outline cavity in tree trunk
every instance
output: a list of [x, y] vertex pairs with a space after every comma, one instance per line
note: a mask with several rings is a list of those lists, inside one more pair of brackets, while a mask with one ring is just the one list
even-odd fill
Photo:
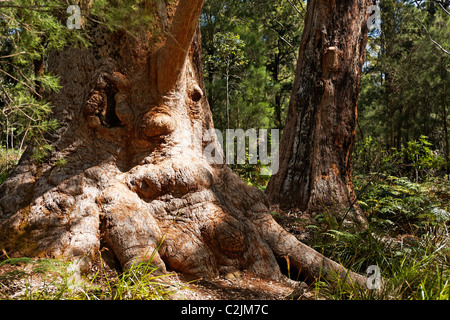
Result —
[[278, 173], [270, 179], [266, 193], [273, 204], [279, 204], [282, 209], [294, 207], [313, 213], [328, 211], [335, 212], [347, 212], [345, 208], [352, 207], [356, 209], [358, 220], [363, 220], [357, 205], [351, 179], [352, 161], [352, 153], [355, 139], [358, 95], [361, 73], [367, 39], [367, 10], [369, 1], [339, 1], [318, 0], [308, 1], [305, 25], [300, 48], [295, 80], [283, 136], [280, 145], [280, 167]]
[[247, 185], [224, 164], [211, 164], [203, 154], [206, 147], [212, 145], [223, 160], [223, 153], [215, 135], [206, 141], [202, 134], [213, 128], [212, 116], [206, 99], [201, 60], [199, 17], [204, 0], [153, 1], [149, 7], [156, 15], [155, 25], [139, 36], [131, 36], [124, 32], [108, 32], [99, 26], [91, 32], [94, 45], [86, 49], [68, 48], [51, 56], [48, 61], [50, 70], [61, 77], [62, 89], [52, 97], [55, 117], [60, 121], [61, 127], [53, 138], [53, 153], [45, 163], [34, 163], [28, 149], [10, 179], [0, 187], [0, 248], [10, 254], [74, 259], [81, 267], [88, 266], [92, 258], [101, 250], [111, 250], [124, 269], [137, 261], [149, 259], [155, 251], [153, 262], [162, 273], [168, 269], [196, 277], [212, 278], [220, 274], [246, 270], [262, 277], [277, 278], [282, 276], [277, 260], [286, 258], [309, 279], [338, 275], [365, 285], [365, 277], [352, 273], [303, 244], [280, 227], [271, 216], [266, 196], [256, 188]]

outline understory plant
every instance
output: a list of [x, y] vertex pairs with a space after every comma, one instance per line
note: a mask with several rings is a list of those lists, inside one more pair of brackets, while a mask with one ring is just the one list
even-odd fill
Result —
[[[434, 179], [421, 184], [411, 182], [408, 178], [383, 175], [371, 180], [363, 194], [359, 194], [359, 204], [366, 213], [369, 223], [368, 229], [360, 230], [353, 226], [343, 226], [336, 223], [330, 223], [331, 217], [327, 219], [319, 216], [319, 223], [308, 227], [314, 234], [311, 246], [352, 270], [370, 276], [367, 272], [369, 266], [377, 266], [381, 272], [383, 286], [377, 291], [350, 285], [341, 281], [334, 286], [326, 285], [322, 279], [318, 279], [314, 286], [317, 297], [324, 297], [328, 299], [359, 299], [446, 300], [450, 298], [450, 258], [449, 225], [450, 218], [449, 207], [449, 186], [444, 179]], [[370, 180], [359, 177], [356, 181], [356, 190], [360, 190]]]

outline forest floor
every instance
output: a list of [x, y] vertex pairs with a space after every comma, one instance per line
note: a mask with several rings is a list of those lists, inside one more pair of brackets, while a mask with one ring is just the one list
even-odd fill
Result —
[[[201, 280], [191, 283], [184, 283], [185, 287], [177, 292], [173, 299], [200, 300], [283, 300], [290, 299], [292, 294], [295, 290], [296, 286], [294, 282], [287, 279], [278, 281], [258, 278], [251, 274], [247, 273], [243, 273], [239, 277], [232, 279], [228, 277], [221, 277], [208, 281]], [[310, 296], [306, 291], [304, 297]]]
[[[0, 262], [0, 300], [28, 299], [37, 300], [65, 298], [74, 299], [91, 299], [91, 297], [108, 300], [115, 294], [117, 298], [128, 298], [112, 292], [111, 288], [106, 288], [113, 283], [117, 284], [117, 275], [114, 270], [105, 265], [101, 267], [98, 262], [93, 265], [92, 270], [82, 277], [83, 284], [78, 286], [78, 294], [68, 293], [74, 290], [75, 286], [69, 284], [75, 281], [66, 276], [67, 264], [63, 264], [50, 260], [40, 260], [28, 258], [15, 258], [6, 263]], [[166, 299], [179, 300], [278, 300], [303, 299], [318, 299], [315, 294], [304, 282], [291, 280], [287, 276], [280, 280], [263, 279], [248, 272], [239, 272], [218, 277], [208, 281], [201, 279], [190, 280], [177, 273], [162, 279], [162, 283], [168, 283], [173, 293], [165, 296]], [[306, 234], [301, 221], [295, 213], [280, 213], [277, 219], [284, 228], [301, 238]], [[121, 286], [128, 287], [129, 283], [122, 283]]]
[[[260, 278], [248, 272], [240, 272], [221, 276], [209, 281], [198, 279], [186, 279], [180, 274], [174, 273], [168, 276], [157, 276], [149, 263], [127, 273], [120, 273], [105, 251], [101, 251], [101, 256], [85, 274], [73, 276], [68, 262], [46, 259], [33, 259], [24, 257], [10, 258], [0, 251], [0, 300], [16, 300], [20, 299], [37, 300], [61, 299], [72, 300], [149, 300], [160, 299], [183, 300], [286, 300], [297, 299], [306, 300], [329, 299], [380, 299], [397, 300], [448, 299], [450, 291], [450, 256], [448, 223], [450, 216], [437, 217], [436, 213], [447, 214], [450, 195], [448, 183], [419, 185], [398, 179], [389, 185], [378, 181], [361, 202], [371, 206], [368, 213], [380, 237], [368, 232], [354, 234], [349, 230], [327, 227], [323, 216], [318, 215], [314, 219], [299, 211], [282, 211], [275, 207], [271, 207], [271, 214], [282, 227], [304, 243], [313, 247], [328, 257], [360, 273], [365, 271], [367, 265], [378, 264], [393, 290], [383, 291], [375, 296], [374, 289], [366, 292], [340, 290], [336, 293], [329, 291], [326, 284], [320, 280], [309, 286], [297, 278], [296, 270], [288, 269], [286, 261], [279, 261], [282, 272], [287, 276], [278, 281]], [[437, 207], [446, 208], [437, 211]]]
[[[177, 297], [195, 300], [275, 300], [298, 299], [317, 299], [316, 295], [306, 283], [289, 279], [287, 276], [281, 280], [277, 281], [259, 278], [250, 273], [244, 272], [237, 275], [231, 274], [209, 281], [202, 280], [191, 283], [186, 283], [186, 288], [179, 291]], [[313, 221], [309, 216], [304, 215], [298, 211], [283, 212], [278, 207], [272, 207], [271, 211], [278, 223], [286, 230], [296, 236], [299, 240], [304, 241], [308, 239], [312, 236], [310, 232], [305, 227]]]
[[[300, 283], [287, 278], [278, 281], [259, 278], [244, 271], [239, 277], [222, 276], [209, 281], [201, 280], [190, 281], [177, 274], [170, 275], [164, 282], [170, 284], [173, 289], [173, 294], [166, 295], [164, 299], [175, 300], [283, 300], [292, 299], [292, 295]], [[95, 293], [87, 291], [85, 285], [78, 286], [82, 289], [76, 294], [63, 293], [64, 280], [58, 277], [56, 272], [54, 278], [49, 276], [49, 272], [45, 274], [31, 270], [37, 265], [34, 261], [23, 264], [10, 265], [0, 267], [0, 300], [51, 300], [60, 298], [67, 299], [92, 299]], [[314, 294], [302, 289], [302, 299], [312, 299]], [[110, 295], [106, 295], [100, 300], [111, 300]], [[73, 287], [69, 290], [74, 291]], [[87, 293], [86, 297], [83, 292]]]

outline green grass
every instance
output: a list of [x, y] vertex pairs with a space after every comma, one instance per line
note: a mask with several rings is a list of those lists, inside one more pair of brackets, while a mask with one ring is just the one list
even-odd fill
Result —
[[[449, 186], [447, 181], [436, 179], [422, 184], [412, 183], [406, 178], [384, 177], [371, 183], [366, 193], [360, 196], [361, 206], [369, 216], [369, 230], [359, 231], [351, 227], [336, 228], [336, 223], [330, 223], [331, 218], [321, 219], [319, 224], [310, 226], [314, 234], [313, 241], [309, 244], [324, 255], [361, 274], [365, 274], [369, 265], [376, 265], [380, 268], [383, 280], [383, 287], [379, 290], [369, 290], [356, 287], [338, 281], [337, 286], [333, 288], [319, 278], [314, 287], [316, 295], [328, 299], [390, 299], [413, 300], [450, 300], [450, 261], [449, 220], [445, 212], [449, 213]], [[438, 207], [441, 214], [435, 214]]]
[[0, 145], [0, 184], [7, 180], [10, 172], [18, 162], [21, 156], [21, 152], [18, 150], [14, 149], [10, 149], [7, 151], [4, 147]]
[[[433, 178], [421, 183], [412, 182], [407, 178], [378, 174], [355, 177], [354, 183], [360, 206], [368, 217], [369, 229], [361, 231], [350, 226], [340, 225], [333, 216], [331, 210], [327, 210], [315, 217], [318, 223], [307, 227], [314, 235], [308, 244], [320, 252], [355, 272], [365, 274], [368, 267], [374, 264], [380, 268], [384, 286], [379, 290], [369, 290], [337, 280], [334, 286], [319, 277], [312, 287], [316, 299], [384, 299], [419, 300], [450, 300], [450, 243], [449, 239], [450, 203], [450, 185], [446, 179]], [[67, 299], [114, 300], [165, 299], [180, 287], [172, 285], [166, 276], [157, 275], [157, 270], [150, 261], [138, 263], [125, 272], [119, 273], [106, 269], [101, 258], [98, 270], [94, 273], [83, 277], [81, 282], [74, 282], [73, 274], [69, 273], [67, 263], [54, 260], [36, 260], [28, 258], [19, 258], [0, 261], [0, 299], [10, 299], [13, 292], [18, 293], [13, 284], [22, 283], [21, 294], [16, 295], [15, 299]], [[265, 183], [260, 176], [257, 180], [251, 172], [241, 171], [245, 179], [252, 181], [263, 189]], [[7, 174], [5, 162], [5, 154], [0, 152], [0, 180], [3, 174]], [[279, 213], [272, 213], [276, 218]]]
[[88, 300], [102, 300], [106, 299], [111, 300], [164, 300], [171, 294], [175, 293], [180, 288], [169, 283], [168, 278], [171, 274], [156, 275], [157, 267], [153, 266], [151, 260], [137, 263], [123, 273], [113, 277], [108, 276], [103, 270], [92, 278], [91, 283], [96, 283], [97, 277], [101, 276], [102, 280], [97, 281], [98, 284], [95, 291], [86, 292], [85, 295]]
[[10, 258], [0, 262], [0, 300], [9, 300], [13, 299], [22, 300], [164, 300], [181, 289], [181, 285], [170, 280], [171, 274], [157, 275], [157, 268], [152, 265], [151, 261], [145, 261], [137, 263], [127, 270], [120, 273], [106, 268], [102, 260], [100, 258], [100, 267], [97, 272], [84, 275], [80, 277], [70, 271], [70, 263], [49, 259], [33, 259], [25, 257], [21, 258]]

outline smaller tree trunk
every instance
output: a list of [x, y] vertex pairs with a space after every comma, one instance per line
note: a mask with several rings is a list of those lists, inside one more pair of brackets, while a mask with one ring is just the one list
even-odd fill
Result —
[[356, 132], [357, 104], [360, 79], [367, 39], [367, 9], [369, 1], [337, 1], [318, 0], [308, 1], [304, 32], [301, 43], [295, 80], [284, 132], [280, 146], [280, 170], [270, 180], [266, 192], [272, 204], [279, 204], [281, 208], [295, 207], [313, 213], [328, 211], [345, 213], [346, 208], [353, 207], [356, 212], [355, 216], [359, 222], [365, 222], [357, 205], [352, 183], [352, 155]]

